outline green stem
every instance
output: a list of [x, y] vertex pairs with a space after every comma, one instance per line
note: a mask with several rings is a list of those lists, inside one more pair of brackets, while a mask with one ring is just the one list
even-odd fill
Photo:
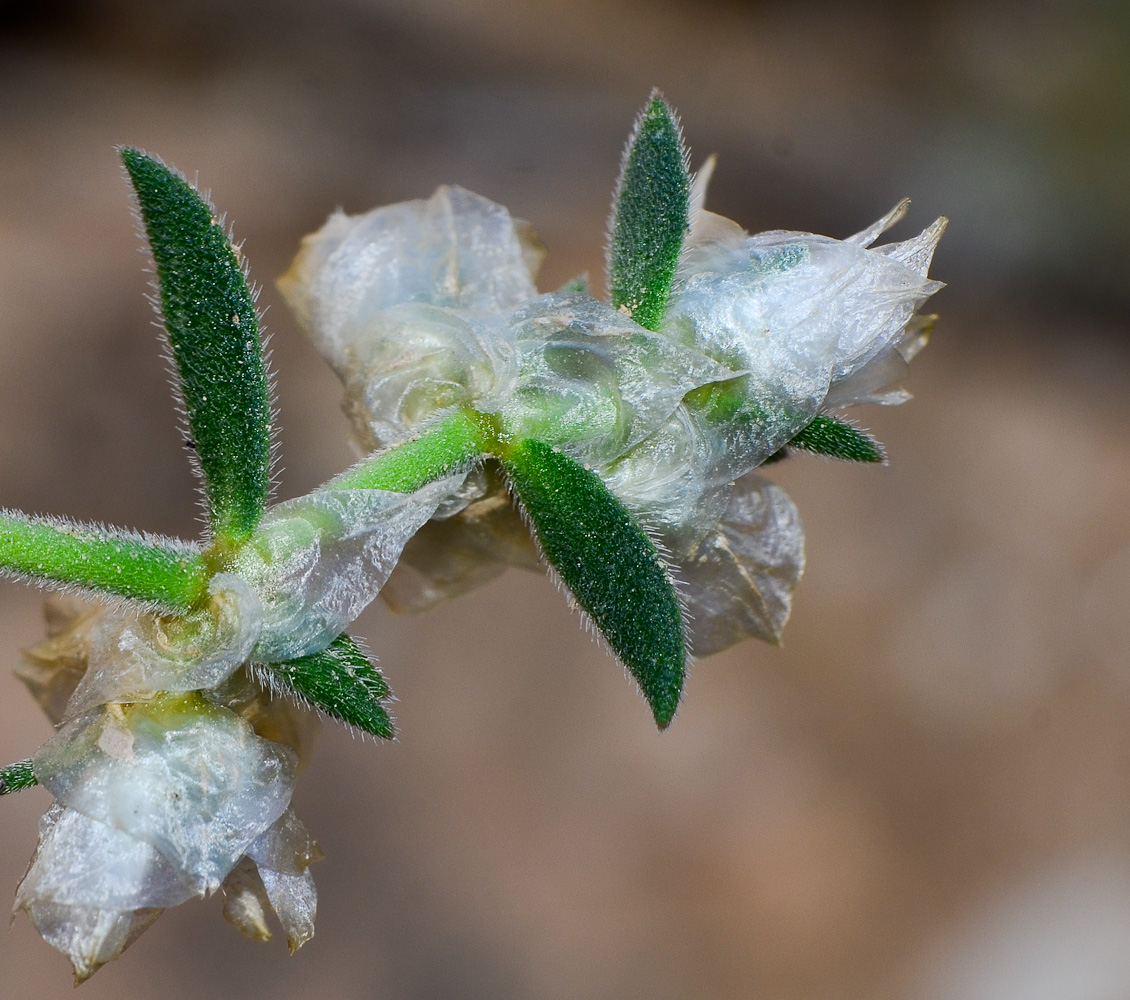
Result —
[[31, 759], [26, 759], [0, 769], [0, 796], [17, 792], [36, 785], [38, 781], [34, 774]]
[[189, 550], [171, 543], [146, 541], [133, 535], [115, 534], [94, 527], [0, 512], [0, 570], [39, 580], [54, 581], [103, 591], [136, 600], [155, 603], [171, 610], [189, 610], [206, 589], [208, 573], [200, 556]]
[[405, 493], [412, 492], [476, 460], [491, 447], [491, 433], [484, 425], [485, 419], [474, 413], [459, 412], [446, 418], [427, 430], [419, 437], [384, 451], [330, 481], [325, 489], [378, 489]]

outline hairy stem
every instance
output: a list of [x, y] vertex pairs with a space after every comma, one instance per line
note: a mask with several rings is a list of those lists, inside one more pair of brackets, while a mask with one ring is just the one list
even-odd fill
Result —
[[94, 527], [3, 512], [0, 516], [0, 570], [41, 581], [50, 581], [95, 589], [135, 600], [154, 603], [172, 611], [188, 611], [206, 590], [208, 573], [199, 555], [173, 544], [145, 540], [133, 535], [111, 533]]
[[489, 448], [490, 436], [477, 414], [460, 412], [446, 418], [427, 430], [419, 437], [384, 451], [330, 481], [326, 489], [379, 489], [397, 492], [411, 492], [476, 460]]

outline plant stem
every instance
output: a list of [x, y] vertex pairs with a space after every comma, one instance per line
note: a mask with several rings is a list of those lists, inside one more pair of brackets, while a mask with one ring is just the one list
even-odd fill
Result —
[[485, 420], [477, 414], [460, 412], [446, 418], [427, 430], [419, 437], [384, 451], [330, 481], [324, 488], [341, 490], [362, 489], [379, 489], [397, 492], [412, 492], [431, 482], [473, 462], [490, 448], [492, 435], [484, 425]]
[[208, 574], [201, 557], [190, 550], [169, 543], [151, 542], [129, 534], [117, 534], [93, 527], [0, 512], [0, 570], [42, 581], [46, 580], [104, 591], [135, 600], [155, 603], [170, 610], [183, 611], [189, 610], [206, 589]]

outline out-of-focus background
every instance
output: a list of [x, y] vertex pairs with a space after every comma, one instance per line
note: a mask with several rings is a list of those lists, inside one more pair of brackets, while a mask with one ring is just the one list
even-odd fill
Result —
[[[199, 515], [144, 294], [147, 280], [113, 144], [140, 144], [197, 176], [234, 223], [262, 289], [279, 388], [284, 459], [280, 496], [303, 493], [353, 460], [335, 379], [300, 335], [273, 286], [303, 236], [337, 206], [356, 212], [458, 181], [533, 221], [550, 251], [543, 288], [585, 271], [599, 277], [608, 200], [628, 126], [654, 84], [680, 109], [696, 160], [720, 154], [710, 206], [753, 229], [790, 228], [846, 237], [908, 194], [916, 200], [899, 239], [944, 213], [952, 219], [933, 272], [946, 282], [934, 344], [914, 363], [909, 406], [856, 414], [890, 446], [889, 468], [855, 468], [805, 457], [774, 467], [807, 520], [809, 565], [782, 650], [750, 642], [695, 666], [678, 720], [660, 737], [624, 673], [582, 632], [549, 581], [517, 572], [417, 620], [373, 608], [360, 622], [398, 694], [399, 743], [373, 747], [329, 726], [295, 802], [324, 847], [318, 937], [297, 956], [244, 940], [222, 921], [218, 899], [178, 907], [83, 989], [84, 998], [335, 998], [354, 1000], [890, 997], [935, 1000], [1109, 1000], [1130, 996], [1130, 190], [1130, 7], [1120, 2], [816, 2], [517, 0], [0, 0], [0, 505], [194, 536]], [[18, 1000], [63, 996], [70, 970], [20, 916], [0, 940], [0, 995]], [[49, 796], [36, 790], [0, 802], [0, 896], [15, 890]], [[0, 759], [25, 757], [51, 730], [6, 668], [0, 679]], [[11, 582], [0, 588], [0, 663], [41, 638], [40, 595]]]

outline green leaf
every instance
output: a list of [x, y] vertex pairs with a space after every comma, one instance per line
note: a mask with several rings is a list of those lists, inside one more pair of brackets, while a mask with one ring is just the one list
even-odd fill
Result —
[[312, 705], [333, 717], [372, 735], [387, 739], [394, 735], [392, 723], [381, 702], [391, 694], [387, 683], [372, 665], [368, 657], [353, 638], [344, 632], [321, 652], [289, 661], [258, 665], [266, 674], [268, 683]]
[[38, 780], [34, 774], [31, 759], [26, 759], [0, 769], [0, 796], [15, 793], [38, 784]]
[[686, 667], [686, 644], [682, 614], [674, 587], [656, 546], [596, 474], [541, 441], [522, 441], [502, 457], [503, 465], [549, 563], [638, 682], [661, 730], [672, 721], [681, 695]]
[[626, 307], [636, 322], [648, 329], [657, 330], [664, 315], [688, 223], [690, 181], [687, 158], [677, 118], [658, 91], [653, 91], [649, 103], [641, 113], [628, 143], [614, 199], [608, 261], [611, 302], [616, 308]]
[[170, 610], [188, 610], [206, 590], [208, 574], [199, 554], [183, 543], [74, 523], [60, 519], [34, 518], [16, 512], [0, 511], [0, 571], [27, 577], [35, 581], [51, 581], [94, 589], [136, 600], [154, 603]]
[[880, 442], [865, 431], [840, 418], [820, 414], [789, 442], [789, 447], [795, 448], [830, 457], [857, 462], [882, 463], [886, 461], [886, 454]]
[[270, 396], [253, 296], [246, 282], [240, 258], [209, 205], [181, 175], [136, 149], [123, 148], [120, 155], [133, 183], [159, 278], [161, 312], [172, 349], [195, 454], [204, 478], [213, 532], [217, 538], [239, 544], [252, 534], [265, 508], [270, 476]]

